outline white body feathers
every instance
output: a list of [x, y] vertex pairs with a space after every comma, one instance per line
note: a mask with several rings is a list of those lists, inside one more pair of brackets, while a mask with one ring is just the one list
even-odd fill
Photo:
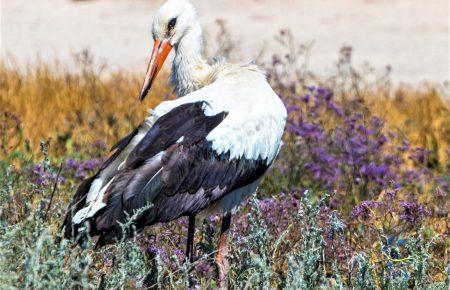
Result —
[[[105, 205], [102, 201], [104, 193], [112, 178], [133, 148], [139, 143], [157, 119], [174, 108], [183, 104], [200, 101], [204, 101], [208, 104], [204, 109], [206, 115], [214, 115], [226, 111], [228, 115], [225, 120], [207, 135], [206, 139], [212, 143], [212, 147], [219, 154], [230, 152], [230, 159], [246, 158], [255, 160], [259, 158], [271, 163], [279, 151], [287, 114], [284, 105], [268, 84], [263, 73], [257, 70], [255, 66], [227, 65], [225, 69], [218, 75], [214, 83], [178, 99], [163, 102], [152, 110], [150, 115], [135, 137], [121, 154], [111, 165], [107, 167], [93, 183], [87, 197], [86, 207], [76, 213], [73, 219], [73, 223], [79, 223], [92, 216]], [[233, 193], [229, 193], [216, 208], [225, 211], [233, 210], [246, 195], [253, 193], [256, 189], [259, 182], [255, 183]]]
[[[270, 164], [279, 152], [287, 114], [284, 105], [267, 82], [265, 75], [254, 65], [249, 64], [243, 65], [219, 62], [209, 66], [201, 57], [202, 33], [195, 9], [188, 0], [168, 0], [159, 10], [154, 20], [152, 33], [155, 39], [163, 39], [167, 34], [166, 28], [169, 20], [176, 18], [177, 24], [172, 32], [170, 43], [174, 46], [176, 53], [173, 65], [171, 80], [174, 84], [177, 95], [185, 96], [175, 100], [163, 102], [151, 111], [151, 114], [140, 127], [138, 132], [120, 154], [107, 168], [103, 169], [92, 183], [87, 196], [85, 207], [78, 211], [72, 219], [73, 223], [80, 224], [87, 218], [91, 217], [106, 205], [103, 201], [104, 194], [114, 177], [124, 164], [129, 154], [142, 139], [158, 118], [167, 113], [172, 109], [182, 104], [203, 101], [207, 104], [204, 109], [205, 115], [214, 115], [224, 112], [228, 113], [227, 117], [214, 129], [207, 135], [206, 140], [211, 142], [214, 150], [218, 155], [229, 152], [231, 159], [261, 159]], [[252, 183], [227, 194], [212, 206], [222, 211], [229, 211], [235, 208], [245, 196], [254, 192], [259, 184], [258, 180]], [[182, 142], [183, 137], [177, 141]]]

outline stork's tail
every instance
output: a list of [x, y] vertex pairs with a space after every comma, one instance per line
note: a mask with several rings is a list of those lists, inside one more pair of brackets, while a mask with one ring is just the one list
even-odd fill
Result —
[[99, 175], [96, 175], [84, 180], [81, 184], [77, 190], [68, 206], [61, 228], [64, 238], [73, 240], [77, 241], [81, 239], [80, 234], [79, 230], [81, 225], [73, 223], [73, 219], [74, 215], [86, 205], [86, 199], [92, 183]]
[[[152, 217], [157, 214], [151, 207], [156, 196], [161, 192], [162, 185], [161, 162], [159, 157], [150, 161], [141, 168], [140, 175], [133, 172], [123, 172], [115, 176], [105, 185], [101, 189], [96, 186], [96, 178], [95, 176], [82, 183], [69, 206], [63, 223], [64, 237], [73, 241], [77, 244], [80, 244], [90, 237], [99, 236], [95, 247], [100, 247], [104, 245], [114, 243], [120, 240], [124, 237], [131, 237], [138, 231], [142, 230], [145, 226], [152, 223]], [[87, 200], [88, 192], [91, 196], [91, 191], [96, 192], [96, 202]], [[125, 200], [124, 197], [129, 192], [134, 193]], [[107, 202], [103, 203], [104, 198]]]

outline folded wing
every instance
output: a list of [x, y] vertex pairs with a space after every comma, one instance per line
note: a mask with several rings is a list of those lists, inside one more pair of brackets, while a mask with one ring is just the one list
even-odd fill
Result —
[[122, 234], [121, 223], [125, 222], [126, 216], [135, 213], [138, 209], [151, 206], [134, 222], [138, 230], [148, 225], [160, 222], [166, 222], [188, 214], [197, 213], [234, 190], [252, 183], [264, 174], [270, 162], [266, 159], [233, 158], [229, 151], [218, 153], [213, 147], [212, 141], [208, 140], [207, 135], [227, 118], [228, 113], [224, 111], [213, 115], [205, 115], [205, 109], [209, 104], [205, 102], [195, 102], [180, 105], [158, 119], [144, 137], [134, 148], [126, 159], [122, 168], [109, 182], [96, 206], [91, 206], [90, 211], [84, 215], [85, 219], [78, 221], [78, 227], [88, 221], [91, 235], [100, 235], [99, 245], [113, 242]]

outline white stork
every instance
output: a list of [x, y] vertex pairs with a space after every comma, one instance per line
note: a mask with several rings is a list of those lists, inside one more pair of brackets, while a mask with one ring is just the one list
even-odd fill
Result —
[[178, 99], [163, 102], [151, 111], [151, 115], [136, 129], [113, 147], [114, 152], [97, 173], [82, 183], [70, 203], [64, 224], [66, 238], [75, 238], [87, 233], [92, 236], [99, 235], [98, 246], [113, 243], [122, 235], [120, 224], [124, 222], [127, 213], [132, 214], [138, 209], [151, 205], [135, 222], [136, 228], [141, 231], [145, 226], [172, 221], [182, 216], [189, 216], [188, 238], [186, 255], [192, 262], [194, 249], [193, 244], [195, 214], [208, 209], [222, 215], [222, 224], [216, 261], [219, 267], [221, 285], [225, 284], [228, 265], [227, 258], [227, 233], [230, 225], [232, 213], [245, 197], [255, 192], [260, 180], [279, 152], [286, 119], [286, 110], [282, 102], [269, 85], [264, 74], [257, 66], [249, 64], [231, 64], [223, 62], [208, 65], [201, 57], [202, 33], [195, 9], [188, 0], [168, 0], [158, 11], [154, 19], [152, 31], [154, 46], [145, 80], [140, 95], [141, 100], [145, 97], [171, 49], [176, 49], [171, 76]]

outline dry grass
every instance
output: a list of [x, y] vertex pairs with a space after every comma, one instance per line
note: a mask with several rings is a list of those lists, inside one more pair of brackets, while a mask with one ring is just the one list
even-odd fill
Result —
[[115, 141], [141, 122], [147, 113], [146, 109], [157, 105], [169, 91], [166, 77], [163, 76], [156, 82], [151, 94], [143, 104], [138, 101], [138, 94], [142, 80], [140, 75], [121, 71], [108, 74], [101, 69], [94, 69], [88, 55], [84, 55], [79, 62], [75, 71], [70, 71], [67, 67], [42, 63], [24, 70], [13, 67], [7, 67], [4, 63], [0, 63], [0, 105], [1, 111], [0, 128], [2, 138], [0, 142], [3, 154], [18, 147], [26, 140], [29, 148], [35, 154], [39, 148], [38, 143], [44, 139], [51, 138], [58, 145], [52, 147], [57, 152], [51, 152], [59, 155], [71, 150], [74, 144], [88, 144], [97, 140], [106, 140], [110, 143]]
[[[144, 103], [140, 103], [137, 98], [143, 75], [126, 71], [108, 72], [103, 68], [95, 69], [90, 55], [86, 52], [78, 55], [75, 70], [62, 65], [41, 63], [23, 70], [0, 62], [0, 147], [2, 155], [15, 149], [24, 149], [36, 154], [39, 150], [38, 144], [41, 140], [52, 139], [52, 154], [61, 156], [74, 150], [79, 146], [99, 140], [105, 140], [110, 146], [145, 118], [148, 109], [154, 106], [171, 93], [171, 89], [167, 80], [167, 75], [161, 75], [152, 89], [151, 94]], [[401, 87], [393, 93], [394, 97], [386, 97], [387, 93], [375, 90], [365, 91], [362, 97], [369, 103], [375, 115], [383, 117], [388, 123], [390, 128], [396, 128], [410, 140], [412, 145], [424, 147], [432, 151], [439, 164], [445, 166], [449, 163], [450, 131], [450, 101], [445, 100], [434, 87], [419, 88]]]
[[435, 88], [431, 87], [425, 87], [424, 89], [416, 90], [409, 88], [398, 88], [393, 98], [376, 98], [374, 95], [369, 97], [371, 105], [375, 114], [381, 116], [387, 121], [391, 128], [396, 128], [405, 135], [410, 141], [412, 145], [426, 148], [432, 151], [432, 156], [438, 164], [444, 165], [449, 163], [450, 135], [450, 101], [443, 98]]

